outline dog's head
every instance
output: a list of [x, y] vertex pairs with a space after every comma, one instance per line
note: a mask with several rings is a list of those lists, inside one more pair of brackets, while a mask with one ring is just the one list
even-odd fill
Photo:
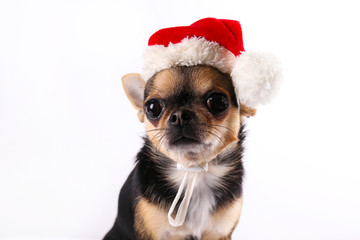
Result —
[[256, 111], [243, 105], [239, 107], [230, 75], [221, 72], [213, 67], [202, 65], [188, 67], [184, 66], [165, 69], [157, 73], [145, 83], [138, 74], [127, 74], [122, 80], [125, 91], [132, 105], [139, 111], [138, 116], [140, 120], [145, 122], [148, 138], [157, 149], [173, 160], [188, 165], [201, 164], [211, 160], [218, 154], [233, 143], [238, 141], [238, 133], [240, 129], [242, 116], [253, 116]]

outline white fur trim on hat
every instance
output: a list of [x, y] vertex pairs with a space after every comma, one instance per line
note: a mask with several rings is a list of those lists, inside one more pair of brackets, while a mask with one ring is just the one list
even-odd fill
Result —
[[164, 69], [177, 66], [191, 66], [204, 64], [205, 65], [209, 65], [214, 67], [225, 73], [229, 73], [230, 75], [236, 57], [228, 50], [217, 43], [209, 41], [204, 38], [193, 37], [184, 39], [179, 43], [174, 44], [170, 43], [167, 47], [160, 45], [148, 46], [143, 55], [144, 67], [141, 76], [146, 81], [156, 73]]
[[237, 96], [238, 102], [244, 104], [249, 107], [255, 108], [260, 104], [264, 104], [269, 103], [272, 98], [275, 94], [283, 78], [282, 71], [280, 63], [276, 57], [269, 53], [247, 52], [242, 52], [236, 59], [231, 75], [235, 89], [235, 92]]
[[282, 73], [280, 64], [276, 57], [268, 53], [248, 52], [243, 52], [239, 55], [235, 57], [233, 53], [215, 42], [204, 39], [206, 38], [194, 37], [184, 39], [179, 43], [174, 44], [170, 43], [167, 47], [160, 45], [148, 46], [143, 55], [144, 62], [144, 66], [141, 77], [146, 81], [159, 71], [172, 67], [179, 66], [210, 65], [223, 72], [231, 75], [238, 103], [244, 104], [249, 107], [255, 108], [260, 104], [265, 104], [269, 102], [274, 95], [282, 79]]

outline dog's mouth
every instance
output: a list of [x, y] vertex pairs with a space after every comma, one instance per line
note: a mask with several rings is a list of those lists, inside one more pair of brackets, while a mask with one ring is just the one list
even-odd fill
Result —
[[190, 145], [199, 144], [201, 143], [199, 139], [197, 139], [194, 137], [183, 136], [179, 136], [171, 141], [170, 144], [173, 146], [183, 146]]
[[193, 162], [194, 161], [199, 162], [213, 157], [213, 142], [207, 142], [203, 135], [195, 130], [196, 131], [182, 132], [177, 132], [177, 135], [173, 132], [167, 134], [166, 141], [165, 149], [169, 157], [174, 160], [180, 162], [189, 161]]
[[200, 132], [199, 128], [195, 128], [191, 125], [187, 125], [181, 128], [171, 128], [166, 132], [166, 136], [168, 143], [171, 148], [182, 147], [188, 147], [192, 145], [194, 146], [197, 145], [202, 144], [202, 140], [201, 142], [202, 137], [201, 130]]

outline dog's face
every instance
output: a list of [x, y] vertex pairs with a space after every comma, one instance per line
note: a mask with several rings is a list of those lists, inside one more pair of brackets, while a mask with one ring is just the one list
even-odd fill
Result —
[[[145, 83], [136, 75], [128, 75], [123, 78], [124, 88], [131, 102], [139, 111], [139, 119], [145, 121], [148, 138], [158, 150], [173, 160], [188, 166], [205, 163], [213, 158], [227, 147], [238, 140], [237, 135], [240, 128], [241, 116], [230, 76], [208, 66], [193, 66], [191, 67], [174, 67], [160, 71]], [[242, 106], [242, 115], [254, 115], [254, 110]]]

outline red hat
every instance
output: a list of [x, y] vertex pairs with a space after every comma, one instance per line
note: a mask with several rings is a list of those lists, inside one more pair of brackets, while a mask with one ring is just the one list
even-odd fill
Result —
[[263, 104], [268, 103], [282, 77], [280, 65], [276, 58], [269, 54], [250, 52], [245, 52], [243, 42], [241, 26], [239, 21], [210, 18], [204, 18], [188, 26], [177, 27], [161, 29], [152, 35], [149, 40], [147, 48], [144, 53], [144, 66], [142, 74], [143, 80], [148, 80], [156, 73], [164, 69], [176, 66], [192, 66], [201, 64], [213, 66], [223, 72], [231, 75], [237, 96], [238, 102], [246, 105], [250, 107], [257, 107], [258, 104]]

